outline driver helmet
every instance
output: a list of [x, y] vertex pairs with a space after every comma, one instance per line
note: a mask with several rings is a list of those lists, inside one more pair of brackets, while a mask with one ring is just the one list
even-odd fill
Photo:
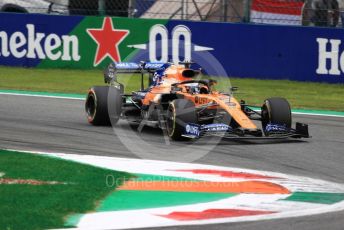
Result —
[[171, 65], [167, 63], [165, 64], [160, 68], [155, 71], [152, 79], [152, 86], [156, 86], [161, 84], [162, 81], [164, 76], [165, 76], [165, 70]]

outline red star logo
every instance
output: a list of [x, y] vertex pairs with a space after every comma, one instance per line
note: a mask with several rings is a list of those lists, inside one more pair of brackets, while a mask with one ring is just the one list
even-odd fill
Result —
[[97, 66], [99, 64], [107, 57], [111, 58], [115, 62], [120, 62], [121, 60], [119, 51], [118, 46], [124, 39], [129, 33], [129, 30], [116, 30], [113, 25], [111, 18], [107, 16], [103, 22], [102, 28], [98, 29], [87, 29], [88, 33], [97, 44], [97, 49], [94, 61], [94, 66]]

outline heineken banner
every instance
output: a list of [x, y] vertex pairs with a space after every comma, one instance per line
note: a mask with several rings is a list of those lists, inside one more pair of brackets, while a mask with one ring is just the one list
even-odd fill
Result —
[[[344, 30], [340, 29], [262, 25], [254, 25], [167, 20], [74, 16], [60, 16], [25, 14], [16, 14], [0, 13], [0, 65], [35, 67], [40, 68], [75, 68], [82, 69], [103, 68], [111, 62], [166, 61], [176, 62], [193, 60], [197, 62], [211, 75], [219, 75], [218, 66], [222, 67], [228, 76], [268, 79], [286, 79], [302, 81], [312, 81], [336, 83], [344, 83], [344, 45], [341, 41], [344, 37]], [[208, 66], [204, 66], [206, 60]]]

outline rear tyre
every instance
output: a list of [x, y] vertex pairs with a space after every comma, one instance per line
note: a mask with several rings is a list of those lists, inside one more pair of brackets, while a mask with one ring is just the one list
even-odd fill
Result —
[[192, 101], [184, 99], [176, 99], [171, 102], [168, 107], [167, 112], [166, 127], [168, 136], [173, 140], [185, 140], [189, 139], [182, 136], [184, 133], [186, 124], [188, 123], [192, 123], [196, 124], [197, 122], [197, 118], [196, 114], [195, 105]]
[[108, 86], [95, 86], [90, 88], [86, 99], [85, 105], [85, 109], [88, 121], [90, 123], [97, 126], [104, 125], [116, 124], [118, 121], [121, 113], [122, 103], [122, 97], [120, 91], [116, 88]]
[[266, 128], [267, 124], [272, 123], [272, 124], [285, 125], [287, 128], [291, 128], [292, 121], [291, 110], [290, 105], [286, 99], [282, 98], [268, 98], [270, 99], [266, 99], [262, 107], [262, 126], [264, 133]]

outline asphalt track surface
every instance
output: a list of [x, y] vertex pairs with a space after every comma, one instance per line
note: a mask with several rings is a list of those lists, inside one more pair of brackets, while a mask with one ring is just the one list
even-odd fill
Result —
[[[84, 154], [137, 158], [137, 156], [131, 153], [119, 140], [114, 133], [112, 127], [93, 127], [86, 122], [84, 111], [84, 102], [80, 100], [45, 98], [8, 95], [0, 95], [0, 148]], [[344, 118], [334, 117], [329, 117], [294, 115], [293, 120], [309, 124], [312, 138], [305, 141], [289, 142], [273, 142], [269, 141], [247, 142], [225, 141], [218, 145], [208, 154], [196, 161], [198, 163], [271, 171], [310, 177], [344, 184]], [[276, 220], [197, 226], [171, 227], [163, 229], [211, 229], [262, 230], [317, 229], [321, 230], [344, 229], [344, 211], [319, 215]], [[141, 135], [143, 139], [155, 146], [166, 148], [164, 139], [161, 131], [153, 129], [145, 129]], [[185, 143], [179, 143], [176, 145], [185, 145]], [[174, 154], [181, 154], [179, 151]]]

